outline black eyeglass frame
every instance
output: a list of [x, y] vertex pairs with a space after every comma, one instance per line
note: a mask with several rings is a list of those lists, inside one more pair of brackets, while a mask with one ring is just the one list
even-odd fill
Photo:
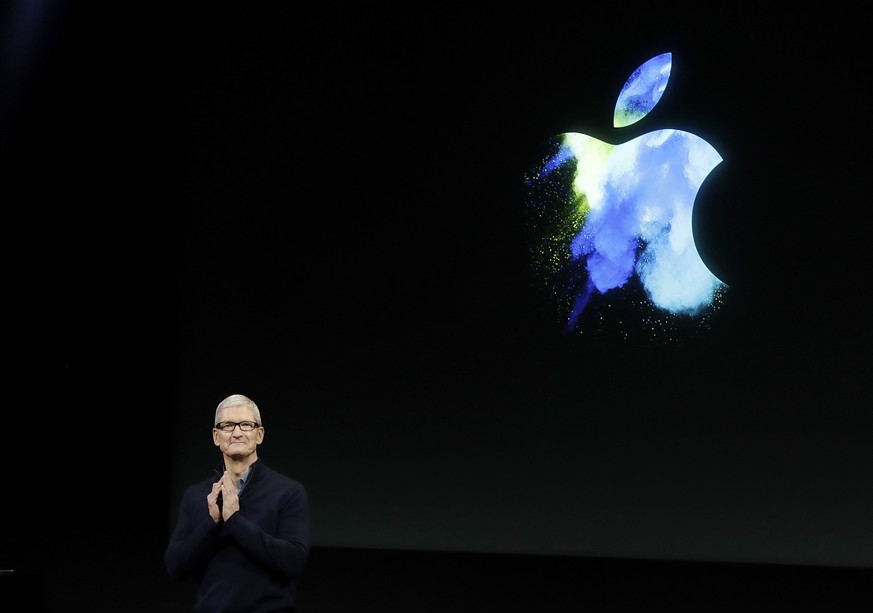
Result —
[[[240, 430], [244, 432], [248, 432], [253, 431], [261, 427], [261, 424], [249, 420], [241, 422], [236, 422], [224, 421], [220, 422], [213, 427], [213, 428], [222, 432], [231, 433], [239, 426]], [[248, 429], [243, 428], [243, 424], [252, 424], [252, 427]], [[225, 427], [232, 425], [229, 429]]]

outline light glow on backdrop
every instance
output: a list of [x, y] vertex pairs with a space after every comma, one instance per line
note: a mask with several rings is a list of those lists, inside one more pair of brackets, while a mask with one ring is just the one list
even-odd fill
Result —
[[[682, 318], [705, 322], [708, 314], [719, 305], [727, 285], [708, 269], [697, 250], [692, 229], [693, 206], [702, 183], [723, 159], [713, 146], [695, 134], [675, 129], [660, 129], [616, 145], [580, 133], [568, 132], [551, 139], [548, 155], [529, 180], [530, 222], [537, 236], [533, 250], [533, 266], [549, 291], [556, 297], [567, 332], [585, 330], [583, 314], [595, 298], [612, 302], [630, 299], [647, 331], [658, 335]], [[631, 74], [618, 96], [613, 119], [614, 128], [632, 125], [648, 114], [661, 99], [672, 71], [672, 53], [665, 53], [649, 59]]]

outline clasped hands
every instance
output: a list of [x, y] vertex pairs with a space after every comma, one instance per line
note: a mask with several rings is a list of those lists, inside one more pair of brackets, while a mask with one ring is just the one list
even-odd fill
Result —
[[208, 511], [210, 515], [215, 523], [220, 523], [223, 521], [227, 521], [232, 514], [239, 510], [239, 500], [237, 488], [228, 472], [226, 470], [218, 481], [213, 484], [211, 493], [207, 496]]

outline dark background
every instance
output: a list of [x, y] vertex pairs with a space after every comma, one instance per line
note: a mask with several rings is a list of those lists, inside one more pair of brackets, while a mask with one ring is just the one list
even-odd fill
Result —
[[[144, 610], [186, 610], [190, 586], [169, 584], [161, 557], [184, 485], [207, 475], [216, 456], [209, 430], [215, 405], [229, 393], [245, 393], [259, 402], [267, 430], [261, 458], [307, 485], [312, 502], [315, 555], [310, 595], [343, 592], [354, 567], [392, 565], [381, 553], [362, 563], [354, 552], [398, 551], [482, 555], [470, 568], [501, 567], [507, 556], [584, 565], [596, 559], [703, 564], [713, 563], [863, 570], [873, 567], [868, 312], [866, 297], [867, 120], [861, 84], [867, 67], [859, 21], [838, 11], [760, 16], [720, 7], [695, 12], [539, 7], [494, 11], [446, 6], [387, 10], [343, 5], [176, 6], [166, 14], [78, 7], [50, 0], [5, 14], [2, 181], [6, 195], [12, 390], [6, 428], [20, 446], [8, 491], [10, 545], [0, 561], [52, 610], [90, 610], [141, 593]], [[724, 159], [704, 185], [695, 207], [695, 237], [703, 259], [730, 287], [709, 328], [663, 338], [627, 321], [605, 324], [598, 333], [564, 335], [530, 271], [524, 181], [551, 136], [576, 130], [614, 143], [666, 126], [692, 131], [713, 144]], [[673, 71], [665, 96], [648, 118], [622, 131], [611, 128], [616, 95], [634, 67], [664, 51], [673, 51]], [[326, 552], [351, 551], [347, 570]], [[570, 567], [539, 565], [555, 578]]]

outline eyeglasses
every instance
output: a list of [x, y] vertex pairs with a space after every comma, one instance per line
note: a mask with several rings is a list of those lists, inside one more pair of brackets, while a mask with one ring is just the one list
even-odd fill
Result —
[[241, 431], [251, 431], [261, 426], [257, 423], [252, 421], [235, 422], [225, 421], [217, 424], [215, 428], [224, 432], [233, 432], [238, 425]]

